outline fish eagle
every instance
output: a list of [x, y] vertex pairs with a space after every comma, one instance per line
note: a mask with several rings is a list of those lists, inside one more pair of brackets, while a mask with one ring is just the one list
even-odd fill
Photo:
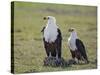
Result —
[[44, 26], [41, 32], [43, 32], [43, 37], [44, 47], [48, 58], [49, 57], [54, 57], [58, 59], [61, 58], [61, 53], [62, 41], [62, 37], [61, 32], [56, 23], [56, 21], [55, 17], [51, 16], [47, 16], [42, 19], [47, 20], [47, 23], [45, 27]]
[[74, 60], [77, 59], [79, 63], [79, 60], [82, 60], [86, 63], [88, 63], [88, 60], [85, 47], [82, 41], [78, 38], [77, 33], [75, 30], [75, 28], [71, 28], [67, 31], [71, 32], [70, 37], [68, 39], [68, 44], [72, 57]]

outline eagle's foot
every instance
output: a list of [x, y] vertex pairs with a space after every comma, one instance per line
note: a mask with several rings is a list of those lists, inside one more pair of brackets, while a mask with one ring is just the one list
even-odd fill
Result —
[[44, 60], [44, 66], [51, 66], [55, 67], [59, 66], [63, 66], [65, 61], [63, 60], [65, 59], [61, 58], [56, 59], [56, 57], [46, 57]]

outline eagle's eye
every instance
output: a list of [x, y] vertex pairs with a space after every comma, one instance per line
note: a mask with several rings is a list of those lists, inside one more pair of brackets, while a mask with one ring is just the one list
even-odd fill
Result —
[[71, 30], [72, 31], [74, 31], [73, 27]]
[[49, 16], [48, 19], [50, 19]]

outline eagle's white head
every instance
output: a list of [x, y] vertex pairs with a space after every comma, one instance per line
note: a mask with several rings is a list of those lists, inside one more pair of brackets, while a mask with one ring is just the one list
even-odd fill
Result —
[[51, 16], [47, 16], [42, 19], [47, 20], [47, 24], [53, 25], [51, 24], [56, 24], [56, 20], [55, 17]]
[[51, 16], [47, 16], [42, 19], [47, 20], [47, 22], [46, 26], [44, 30], [44, 35], [45, 41], [50, 42], [54, 42], [56, 39], [58, 34], [57, 30], [58, 26], [56, 25], [56, 21], [55, 17]]
[[70, 37], [72, 38], [76, 38], [74, 39], [78, 38], [77, 33], [75, 29], [76, 28], [71, 28], [67, 31], [71, 32], [71, 33]]
[[72, 32], [76, 31], [75, 30], [75, 28], [71, 28], [67, 31]]

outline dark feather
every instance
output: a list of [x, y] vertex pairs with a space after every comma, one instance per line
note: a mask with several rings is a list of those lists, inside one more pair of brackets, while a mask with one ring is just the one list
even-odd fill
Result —
[[45, 27], [42, 27], [44, 28], [40, 31], [44, 33], [44, 31]]
[[60, 29], [58, 27], [57, 32], [58, 30], [58, 35], [56, 41], [57, 46], [56, 44], [56, 46], [58, 53], [58, 57], [61, 58], [61, 54], [62, 42], [62, 35]]
[[83, 43], [80, 39], [76, 39], [76, 43], [77, 49], [80, 53], [83, 58], [88, 61], [88, 60], [85, 47]]

